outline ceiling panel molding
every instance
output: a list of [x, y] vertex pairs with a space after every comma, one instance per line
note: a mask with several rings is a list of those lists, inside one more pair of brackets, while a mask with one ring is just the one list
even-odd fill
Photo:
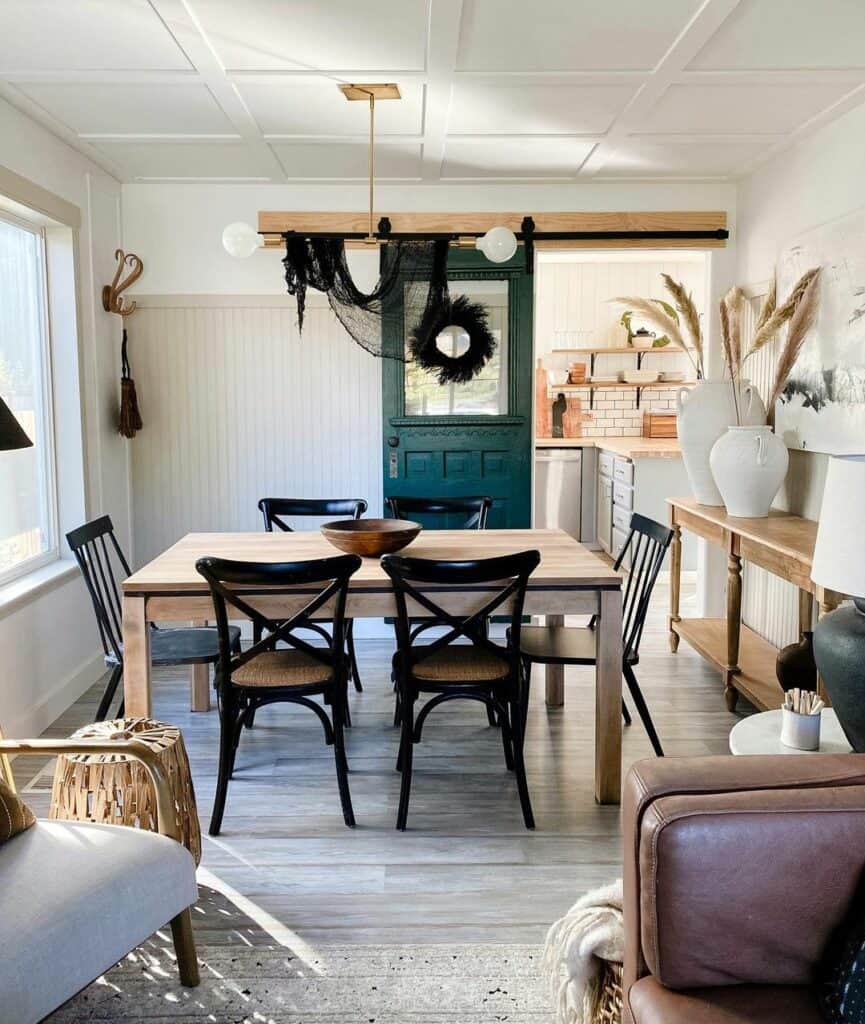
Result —
[[376, 107], [379, 176], [391, 181], [479, 185], [605, 181], [731, 181], [749, 171], [865, 101], [865, 1], [837, 0], [792, 4], [787, 0], [611, 0], [596, 4], [548, 0], [309, 0], [26, 0], [0, 36], [0, 95], [121, 181], [355, 181], [364, 175], [368, 120], [364, 104], [346, 104], [336, 86], [349, 81], [398, 81], [405, 99]]

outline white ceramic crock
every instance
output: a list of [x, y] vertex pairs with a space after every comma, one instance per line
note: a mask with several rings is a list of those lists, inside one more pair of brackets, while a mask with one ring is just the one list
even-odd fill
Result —
[[[713, 506], [722, 506], [724, 502], [711, 471], [709, 460], [712, 447], [730, 425], [737, 423], [736, 406], [731, 382], [722, 381], [701, 381], [692, 389], [682, 388], [677, 392], [677, 430], [684, 463], [694, 497], [698, 503]], [[756, 389], [745, 380], [738, 384], [739, 421], [744, 425], [761, 425], [766, 423], [766, 410]]]
[[786, 475], [790, 456], [785, 445], [772, 431], [771, 426], [753, 426], [731, 427], [715, 442], [710, 455], [711, 470], [728, 512], [731, 516], [743, 518], [762, 518], [768, 516], [771, 505]]

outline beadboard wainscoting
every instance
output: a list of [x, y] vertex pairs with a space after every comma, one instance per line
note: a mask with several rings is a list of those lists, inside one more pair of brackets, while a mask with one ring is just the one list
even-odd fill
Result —
[[366, 497], [372, 515], [381, 514], [381, 363], [350, 340], [320, 293], [309, 293], [303, 334], [298, 333], [295, 301], [287, 296], [136, 296], [140, 309], [128, 323], [133, 373], [145, 428], [129, 443], [131, 455], [134, 561], [140, 566], [190, 531], [261, 530], [257, 501], [263, 496]]
[[[798, 639], [799, 633], [798, 604], [798, 588], [755, 565], [744, 563], [743, 571], [742, 621], [775, 646], [782, 647]], [[745, 368], [745, 376], [755, 385], [765, 403], [772, 388], [780, 343], [777, 338], [748, 361]], [[754, 326], [766, 292], [764, 286], [745, 290], [748, 298], [743, 310], [742, 337], [746, 351], [754, 332]]]

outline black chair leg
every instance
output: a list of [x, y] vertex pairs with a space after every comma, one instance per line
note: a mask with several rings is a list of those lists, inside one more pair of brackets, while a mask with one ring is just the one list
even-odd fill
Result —
[[514, 751], [513, 751], [515, 730], [510, 719], [514, 716], [508, 713], [508, 704], [503, 704], [501, 709], [497, 709], [497, 716], [501, 727], [502, 741], [506, 766], [509, 771], [515, 771]]
[[495, 710], [492, 703], [488, 702], [486, 705], [488, 723], [490, 727], [495, 727], [499, 725], [499, 721]]
[[333, 711], [334, 750], [338, 786], [343, 815], [346, 826], [354, 828], [356, 824], [351, 800], [348, 779], [348, 764], [345, 750], [343, 724], [343, 709], [347, 707], [347, 701], [342, 697], [336, 697], [332, 703]]
[[359, 674], [353, 633], [354, 619], [347, 620], [346, 631], [346, 638], [349, 657], [351, 676], [353, 680], [355, 690], [358, 692], [363, 692], [363, 688]]
[[622, 715], [624, 722], [625, 726], [630, 726], [632, 723], [632, 718], [624, 698], [622, 700]]
[[407, 824], [407, 818], [410, 795], [413, 761], [413, 735], [414, 731], [413, 712], [413, 703], [407, 699], [402, 699], [402, 731], [400, 749], [398, 761], [401, 774], [401, 786], [397, 822], [397, 830], [405, 831]]
[[643, 696], [631, 666], [626, 663], [623, 667], [623, 671], [628, 688], [642, 722], [650, 739], [655, 754], [660, 757], [665, 756], [649, 712]]
[[521, 709], [519, 700], [514, 700], [511, 704], [511, 718], [513, 725], [513, 745], [514, 767], [520, 801], [526, 829], [535, 829], [535, 823], [528, 788], [524, 760], [524, 735]]
[[238, 725], [236, 700], [233, 696], [225, 695], [221, 699], [220, 716], [220, 737], [218, 775], [214, 803], [208, 834], [215, 837], [220, 832], [227, 794], [228, 783], [232, 773], [236, 743], [236, 734]]
[[[113, 700], [117, 690], [118, 684], [122, 676], [122, 666], [115, 666], [112, 671], [99, 705], [94, 721], [99, 722], [104, 721], [107, 717]], [[122, 710], [118, 716], [122, 718]]]

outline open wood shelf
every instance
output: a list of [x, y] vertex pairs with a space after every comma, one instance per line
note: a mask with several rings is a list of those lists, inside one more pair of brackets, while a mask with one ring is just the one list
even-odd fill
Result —
[[576, 348], [551, 348], [551, 354], [642, 354], [649, 352], [682, 352], [687, 351], [685, 347], [671, 343], [657, 348], [639, 349], [632, 346], [603, 346]]
[[[780, 708], [783, 701], [783, 692], [777, 680], [775, 669], [778, 649], [742, 623], [740, 631], [739, 662], [740, 672], [735, 674], [732, 685], [761, 711]], [[702, 656], [717, 667], [723, 675], [726, 671], [727, 659], [727, 619], [685, 618], [671, 624], [672, 628], [679, 637], [687, 642]]]
[[693, 387], [698, 382], [686, 380], [687, 381], [663, 381], [639, 383], [633, 382], [611, 382], [605, 381], [593, 382], [587, 381], [581, 384], [549, 384], [550, 392], [571, 391], [588, 388], [592, 390], [608, 388], [635, 389], [681, 387]]
[[640, 408], [642, 391], [648, 389], [694, 387], [697, 381], [662, 381], [641, 383], [613, 382], [594, 382], [588, 381], [582, 384], [552, 384], [548, 386], [548, 397], [554, 397], [560, 393], [566, 393], [584, 390], [589, 390], [589, 408], [594, 409], [594, 391], [605, 389], [613, 389], [632, 390], [636, 392], [636, 409]]

